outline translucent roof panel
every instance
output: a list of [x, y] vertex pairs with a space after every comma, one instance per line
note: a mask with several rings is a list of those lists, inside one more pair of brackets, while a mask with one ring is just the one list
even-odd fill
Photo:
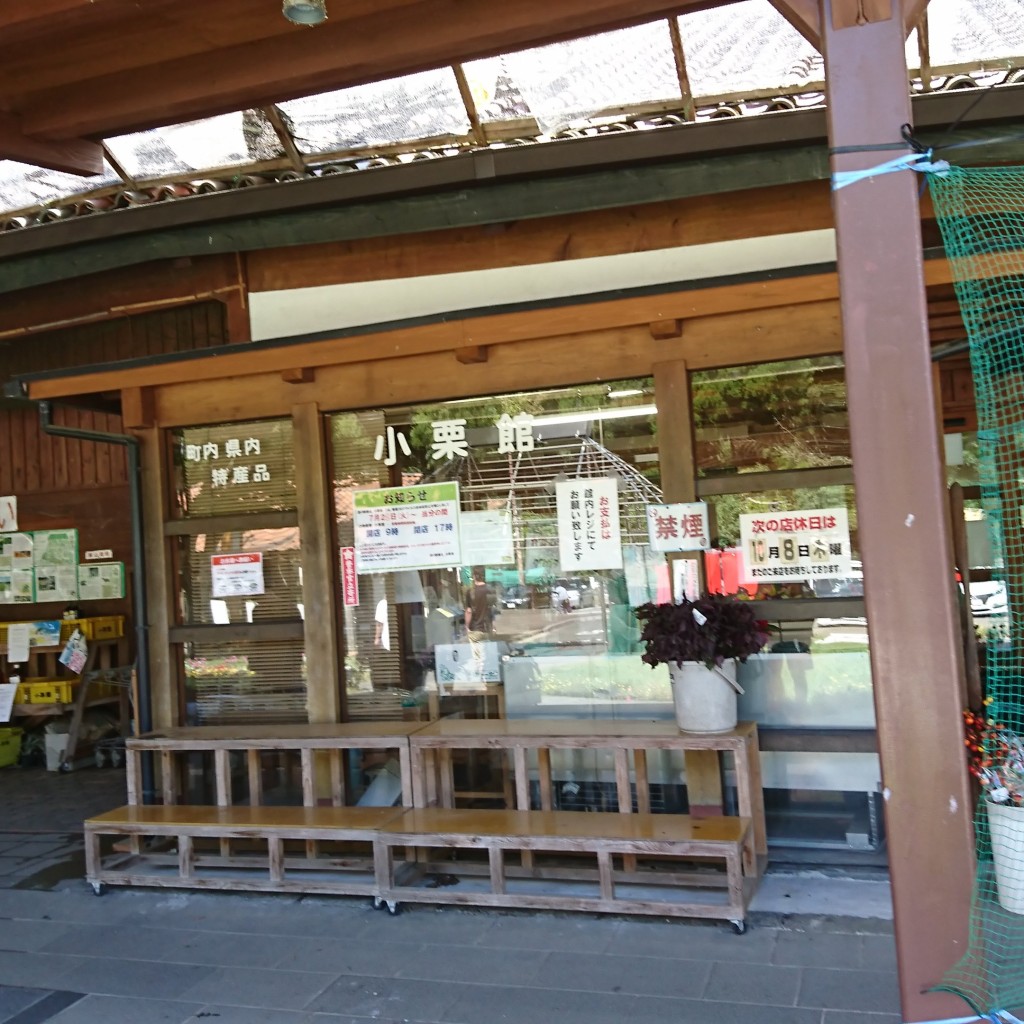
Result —
[[799, 88], [810, 82], [824, 80], [824, 68], [821, 56], [766, 0], [745, 0], [725, 6], [683, 16], [678, 19], [692, 93], [696, 98], [790, 87]]
[[[644, 25], [505, 55], [501, 60], [509, 82], [496, 81], [494, 89], [505, 84], [506, 95], [513, 90], [519, 93], [543, 131], [551, 133], [608, 108], [627, 108], [633, 105], [658, 101], [682, 99], [672, 52], [669, 28], [663, 20]], [[475, 90], [491, 62], [477, 61], [466, 65], [467, 75]], [[486, 120], [489, 107], [481, 111], [482, 120]]]
[[954, 64], [1024, 58], [1024, 19], [1021, 0], [972, 0], [968, 4], [962, 0], [932, 0], [927, 9], [930, 46], [930, 59], [933, 67]]
[[280, 140], [263, 114], [258, 111], [239, 111], [211, 118], [108, 139], [106, 143], [113, 156], [131, 177], [143, 179], [154, 178], [207, 169], [245, 164], [281, 157], [284, 153]]
[[93, 177], [87, 177], [64, 173], [12, 161], [0, 161], [0, 210], [6, 212], [41, 205], [65, 196], [88, 192], [118, 183], [122, 180], [104, 160], [103, 174]]
[[285, 102], [279, 104], [293, 132], [299, 152], [311, 154], [394, 143], [446, 135], [466, 135], [469, 131], [468, 115], [460, 95], [454, 74], [450, 67]]

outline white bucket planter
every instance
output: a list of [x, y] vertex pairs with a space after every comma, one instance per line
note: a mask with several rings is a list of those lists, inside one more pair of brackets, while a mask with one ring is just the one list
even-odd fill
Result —
[[1024, 807], [990, 802], [987, 806], [995, 873], [999, 903], [1005, 910], [1018, 914], [1024, 914]]
[[669, 665], [677, 722], [682, 732], [715, 733], [731, 731], [737, 726], [738, 715], [735, 660], [728, 660], [718, 668], [710, 670], [699, 662], [684, 662], [682, 667], [675, 663]]

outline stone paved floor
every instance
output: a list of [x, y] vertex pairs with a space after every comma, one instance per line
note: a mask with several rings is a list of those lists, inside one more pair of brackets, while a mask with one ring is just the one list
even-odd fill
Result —
[[[123, 802], [123, 775], [109, 770], [85, 770], [68, 776], [4, 769], [0, 782], [0, 1024], [359, 1024], [405, 1022], [440, 1024], [618, 1024], [625, 1020], [773, 1024], [893, 1024], [900, 1021], [891, 924], [879, 918], [755, 912], [748, 933], [739, 937], [725, 924], [544, 913], [507, 913], [415, 906], [395, 918], [356, 899], [116, 889], [97, 899], [82, 879], [80, 823], [84, 816]], [[779, 907], [804, 893], [803, 878], [768, 879]]]

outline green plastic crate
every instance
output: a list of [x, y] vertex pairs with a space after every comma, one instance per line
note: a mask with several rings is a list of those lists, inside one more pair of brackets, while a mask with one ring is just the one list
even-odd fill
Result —
[[16, 764], [20, 755], [22, 730], [18, 728], [5, 728], [0, 728], [0, 768]]

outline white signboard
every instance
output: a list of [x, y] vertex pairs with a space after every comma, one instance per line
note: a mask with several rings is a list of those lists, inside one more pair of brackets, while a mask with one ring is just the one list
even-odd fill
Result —
[[436, 679], [442, 690], [446, 687], [468, 687], [500, 682], [500, 646], [498, 642], [489, 641], [473, 644], [442, 644], [435, 647]]
[[706, 550], [709, 546], [709, 534], [707, 504], [703, 502], [655, 504], [647, 505], [647, 517], [650, 546], [653, 552], [664, 553], [698, 550]]
[[263, 555], [260, 551], [245, 553], [215, 555], [211, 556], [212, 598], [222, 598], [259, 595], [264, 594]]
[[851, 550], [847, 510], [842, 508], [747, 514], [739, 516], [742, 557], [742, 583], [802, 581], [812, 582], [816, 579], [848, 577], [852, 575]]
[[30, 625], [26, 623], [12, 623], [8, 626], [7, 637], [7, 661], [13, 664], [20, 664], [28, 661], [30, 644]]
[[18, 530], [17, 521], [17, 500], [16, 496], [0, 496], [0, 533], [5, 532], [12, 532]]
[[0, 722], [8, 722], [10, 719], [15, 699], [17, 688], [17, 684], [2, 684], [0, 687]]
[[512, 527], [510, 515], [497, 511], [478, 511], [476, 512], [462, 512], [461, 517], [461, 530], [463, 557], [465, 564], [494, 566], [515, 564]]
[[357, 570], [359, 574], [460, 566], [462, 562], [459, 504], [459, 486], [456, 481], [395, 488], [353, 491], [354, 513], [354, 545], [356, 550]]
[[623, 565], [617, 486], [617, 481], [611, 478], [584, 478], [556, 482], [556, 495], [560, 564], [563, 573], [574, 573], [579, 570], [621, 569]]

